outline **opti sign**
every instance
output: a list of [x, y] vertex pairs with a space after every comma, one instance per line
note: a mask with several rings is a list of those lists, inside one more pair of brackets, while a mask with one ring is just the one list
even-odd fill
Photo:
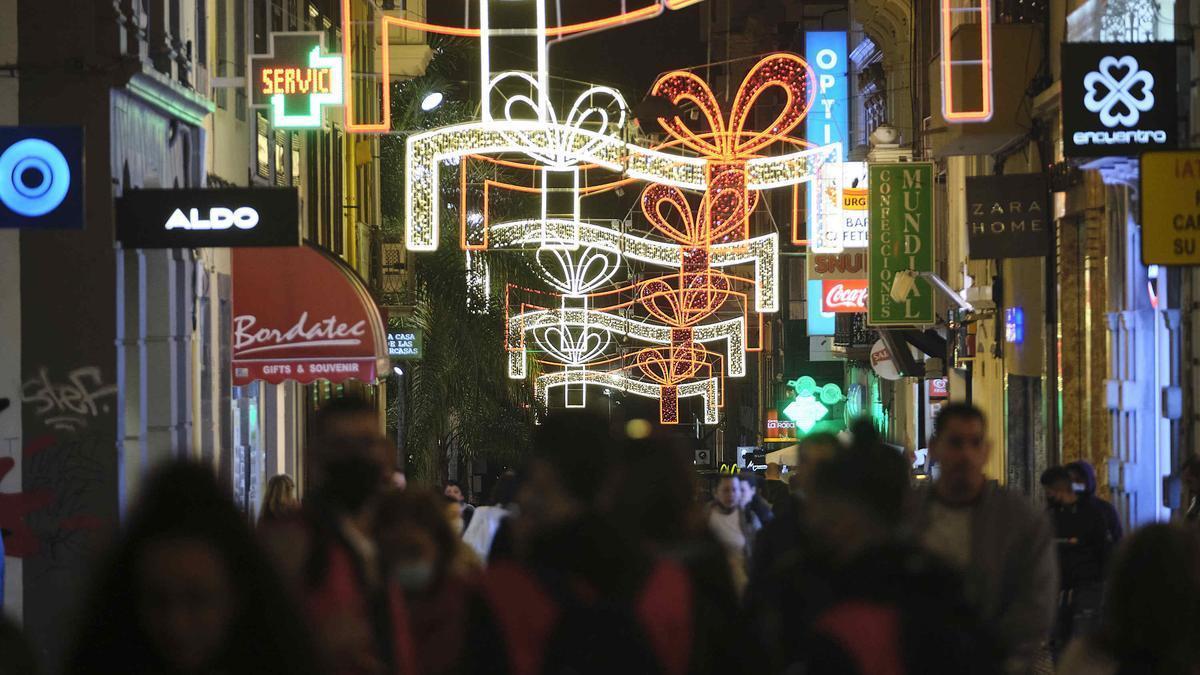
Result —
[[933, 167], [931, 163], [896, 163], [892, 164], [872, 164], [870, 168], [870, 244], [868, 260], [868, 324], [878, 326], [905, 325], [928, 325], [934, 322], [934, 303], [932, 287], [925, 279], [917, 278], [911, 293], [900, 303], [892, 298], [891, 291], [896, 274], [905, 271], [932, 272], [934, 268], [932, 195]]
[[117, 200], [117, 239], [125, 248], [175, 248], [273, 246], [296, 246], [300, 244], [299, 199], [297, 188], [285, 188], [154, 189], [129, 191]]
[[[819, 145], [842, 143], [842, 154], [837, 160], [844, 159], [845, 147], [848, 140], [848, 116], [847, 33], [840, 31], [814, 31], [805, 33], [805, 59], [813, 69], [817, 82], [816, 98], [806, 120], [806, 135], [810, 141]], [[820, 235], [821, 230], [836, 230], [841, 218], [841, 205], [835, 197], [831, 204], [825, 200], [829, 193], [836, 195], [838, 177], [824, 172], [809, 187], [809, 209], [806, 217], [808, 238], [814, 243], [809, 248], [834, 252], [842, 250], [841, 243], [828, 243]]]
[[867, 309], [867, 280], [824, 280], [823, 285], [824, 294], [822, 301], [822, 308], [824, 312], [841, 313], [865, 313]]
[[1140, 177], [1140, 193], [1142, 236], [1142, 260], [1145, 265], [1200, 265], [1200, 151], [1179, 151], [1146, 153], [1141, 156]]
[[83, 228], [82, 174], [83, 170], [82, 153], [83, 133], [79, 127], [0, 127], [0, 228], [45, 229]]
[[269, 107], [272, 124], [280, 128], [310, 128], [322, 125], [322, 107], [343, 103], [343, 85], [342, 56], [325, 54], [323, 46], [323, 33], [317, 32], [270, 33], [270, 52], [250, 58], [252, 105], [256, 107]]
[[1176, 142], [1176, 49], [1173, 43], [1063, 43], [1062, 48], [1062, 92], [1063, 150], [1066, 157], [1107, 156], [1129, 156], [1152, 150], [1174, 149]]

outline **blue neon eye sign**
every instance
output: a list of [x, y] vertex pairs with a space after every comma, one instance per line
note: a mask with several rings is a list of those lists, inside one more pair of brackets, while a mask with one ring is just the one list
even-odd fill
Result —
[[75, 127], [0, 127], [0, 228], [42, 229], [83, 227], [82, 177], [82, 129]]

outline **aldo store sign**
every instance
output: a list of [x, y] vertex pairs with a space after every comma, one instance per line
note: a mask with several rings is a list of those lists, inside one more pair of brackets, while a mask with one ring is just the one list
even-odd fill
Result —
[[82, 229], [84, 225], [82, 188], [83, 180], [83, 130], [79, 127], [0, 127], [0, 228], [35, 229]]
[[1009, 174], [990, 176], [972, 176], [966, 178], [967, 212], [970, 259], [992, 259], [1041, 256], [1047, 253], [1050, 243], [1049, 193], [1043, 174]]
[[126, 248], [160, 248], [296, 246], [300, 244], [299, 201], [297, 188], [221, 188], [217, 189], [164, 189], [132, 190], [117, 200], [117, 240]]
[[1062, 105], [1064, 156], [1071, 157], [1132, 156], [1148, 151], [1174, 149], [1177, 144], [1176, 48], [1173, 43], [1067, 43], [1062, 46]]

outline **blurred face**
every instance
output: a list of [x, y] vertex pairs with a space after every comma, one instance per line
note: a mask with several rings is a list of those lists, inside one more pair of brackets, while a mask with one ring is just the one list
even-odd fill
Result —
[[735, 487], [736, 499], [738, 506], [745, 507], [753, 500], [756, 490], [753, 483], [739, 478], [735, 481], [736, 489]]
[[564, 487], [555, 470], [544, 461], [539, 460], [531, 463], [527, 480], [523, 482], [517, 496], [522, 522], [534, 530], [560, 523], [574, 517], [580, 508], [578, 501], [574, 499]]
[[714, 491], [714, 497], [717, 502], [726, 508], [732, 508], [737, 505], [736, 499], [737, 491], [736, 486], [741, 481], [731, 478], [722, 478], [718, 483]]
[[946, 421], [931, 448], [933, 460], [940, 465], [940, 474], [937, 482], [939, 493], [944, 497], [952, 499], [972, 499], [978, 495], [985, 483], [984, 468], [990, 454], [990, 445], [985, 436], [985, 428], [982, 419], [957, 417]]
[[200, 540], [180, 538], [153, 542], [146, 547], [137, 562], [137, 604], [141, 625], [161, 658], [172, 667], [182, 672], [200, 671], [219, 657], [229, 634], [235, 611], [234, 593], [226, 564], [211, 545]]
[[407, 485], [406, 474], [401, 471], [394, 471], [392, 475], [392, 483], [394, 487], [400, 490], [406, 489]]
[[439, 555], [437, 545], [433, 535], [418, 523], [401, 521], [377, 533], [377, 537], [381, 554], [387, 562], [393, 580], [404, 588], [414, 590], [427, 587], [431, 581], [439, 562]]
[[1068, 505], [1074, 503], [1077, 497], [1072, 488], [1071, 484], [1066, 482], [1061, 482], [1043, 487], [1047, 498], [1052, 504], [1063, 505]]
[[460, 486], [456, 485], [447, 485], [444, 490], [444, 495], [460, 502], [464, 501], [464, 497]]

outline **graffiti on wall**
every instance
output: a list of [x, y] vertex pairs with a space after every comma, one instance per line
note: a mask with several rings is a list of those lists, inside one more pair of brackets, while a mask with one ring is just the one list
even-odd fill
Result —
[[98, 367], [93, 366], [77, 368], [67, 373], [65, 379], [60, 381], [51, 380], [47, 367], [38, 368], [38, 375], [23, 383], [23, 402], [33, 406], [33, 413], [49, 428], [62, 431], [79, 431], [88, 427], [91, 421], [99, 415], [110, 412], [111, 407], [108, 399], [117, 395], [116, 384], [104, 384]]

